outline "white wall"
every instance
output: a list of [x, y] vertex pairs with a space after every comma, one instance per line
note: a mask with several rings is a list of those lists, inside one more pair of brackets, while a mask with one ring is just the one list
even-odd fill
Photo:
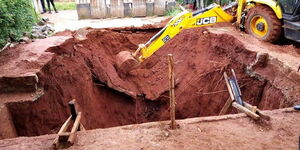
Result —
[[[41, 5], [40, 0], [31, 0], [35, 9], [36, 12], [38, 13], [42, 12], [42, 8]], [[46, 0], [45, 0], [45, 4], [46, 4]]]

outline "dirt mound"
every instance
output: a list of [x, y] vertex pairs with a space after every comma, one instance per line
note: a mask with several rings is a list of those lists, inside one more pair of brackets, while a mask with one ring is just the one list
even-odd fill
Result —
[[[138, 95], [145, 95], [145, 98], [149, 100], [157, 100], [160, 95], [168, 90], [167, 77], [167, 64], [166, 55], [170, 53], [174, 54], [176, 62], [176, 70], [177, 84], [184, 82], [188, 79], [192, 79], [197, 74], [199, 75], [203, 73], [215, 72], [215, 70], [219, 70], [221, 73], [230, 64], [232, 59], [241, 64], [247, 64], [254, 60], [255, 54], [248, 51], [235, 39], [227, 35], [218, 36], [207, 34], [203, 34], [203, 32], [208, 32], [204, 29], [193, 29], [183, 31], [180, 35], [176, 37], [169, 43], [163, 47], [154, 55], [143, 63], [139, 68], [132, 71], [128, 74], [123, 74], [119, 72], [115, 62], [115, 56], [121, 51], [134, 51], [137, 47], [137, 43], [143, 43], [151, 36], [145, 36], [141, 30], [134, 33], [132, 31], [119, 33], [106, 30], [96, 31], [98, 30], [90, 31], [86, 36], [87, 40], [75, 41], [73, 50], [67, 49], [64, 51], [60, 49], [50, 51], [60, 55], [72, 55], [75, 51], [83, 54], [86, 62], [92, 71], [94, 77], [102, 83], [110, 87], [133, 97], [134, 98]], [[181, 87], [185, 87], [187, 83], [182, 83], [177, 89]], [[228, 56], [224, 58], [220, 58], [220, 57]]]
[[[39, 87], [44, 89], [44, 95], [36, 101], [25, 105], [10, 105], [9, 109], [13, 116], [18, 135], [37, 135], [56, 132], [69, 114], [67, 102], [76, 98], [79, 109], [83, 114], [83, 123], [86, 129], [101, 128], [136, 123], [168, 119], [168, 73], [167, 54], [173, 54], [175, 62], [176, 86], [175, 92], [177, 101], [176, 115], [178, 119], [183, 118], [217, 115], [229, 96], [222, 76], [225, 71], [229, 72], [230, 69], [235, 69], [243, 95], [244, 100], [263, 109], [275, 109], [291, 105], [280, 90], [276, 88], [267, 80], [261, 80], [246, 73], [247, 65], [255, 61], [256, 53], [247, 50], [239, 40], [227, 34], [213, 34], [202, 28], [183, 30], [180, 34], [170, 41], [151, 57], [143, 62], [138, 68], [126, 74], [119, 73], [115, 61], [115, 56], [121, 51], [135, 51], [139, 43], [144, 43], [158, 32], [159, 28], [93, 29], [87, 28], [72, 33], [74, 38], [68, 40], [63, 44], [47, 50], [55, 54], [50, 63], [45, 66], [38, 75], [40, 80]], [[270, 94], [276, 92], [276, 101], [271, 101]], [[61, 35], [71, 34], [68, 32]]]

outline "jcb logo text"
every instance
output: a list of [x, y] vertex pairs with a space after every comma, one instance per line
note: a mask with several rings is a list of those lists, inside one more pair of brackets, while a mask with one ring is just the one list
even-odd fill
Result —
[[197, 20], [196, 25], [202, 25], [213, 24], [217, 22], [217, 17], [215, 16], [213, 17], [211, 17], [201, 18]]

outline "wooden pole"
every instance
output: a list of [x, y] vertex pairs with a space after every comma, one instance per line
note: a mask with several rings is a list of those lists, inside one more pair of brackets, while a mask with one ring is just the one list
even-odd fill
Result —
[[270, 120], [270, 116], [268, 116], [262, 113], [262, 111], [255, 106], [253, 106], [250, 104], [246, 102], [244, 102], [244, 106], [248, 109], [257, 114], [263, 119], [268, 120]]
[[[225, 115], [228, 110], [230, 107], [232, 103], [235, 100], [234, 95], [232, 91], [231, 87], [229, 83], [228, 76], [226, 72], [224, 72], [224, 78], [228, 91], [230, 95], [230, 98], [228, 98], [225, 104], [219, 114], [220, 115]], [[233, 74], [235, 79], [237, 80], [236, 77], [234, 70], [232, 68], [231, 72], [232, 70], [232, 74]]]
[[65, 122], [60, 129], [56, 137], [57, 138], [55, 138], [53, 143], [54, 147], [58, 147], [59, 140], [59, 136], [62, 135], [63, 132], [65, 132], [70, 124], [71, 120], [71, 115]]
[[219, 114], [219, 117], [221, 115], [225, 115], [230, 107], [233, 101], [232, 101], [230, 97], [229, 97], [223, 107]]
[[168, 54], [169, 70], [169, 85], [170, 101], [170, 113], [171, 125], [171, 129], [176, 129], [175, 114], [175, 106], [176, 108], [175, 103], [176, 103], [175, 100], [175, 95], [174, 90], [175, 86], [174, 69], [173, 55], [172, 54]]
[[76, 104], [75, 99], [72, 100], [68, 103], [69, 105], [70, 110], [73, 122], [74, 120], [75, 122], [75, 120], [77, 116], [77, 112], [75, 106], [75, 102]]
[[228, 76], [226, 72], [224, 72], [224, 77], [227, 88], [230, 95], [231, 100], [234, 101], [235, 100], [234, 95], [232, 91], [231, 87], [228, 80]]
[[234, 69], [231, 69], [233, 75], [236, 81], [238, 90], [239, 90], [240, 96], [242, 96], [242, 91], [241, 93], [240, 87], [238, 83], [238, 82]]
[[239, 111], [243, 112], [254, 119], [255, 120], [259, 119], [261, 117], [255, 113], [254, 113], [246, 108], [247, 107], [244, 107], [241, 105], [235, 102], [233, 102], [232, 106], [239, 110]]
[[70, 135], [68, 139], [68, 143], [72, 144], [70, 145], [74, 144], [76, 133], [78, 130], [80, 124], [81, 116], [81, 112], [78, 112], [76, 119], [71, 130], [71, 131]]

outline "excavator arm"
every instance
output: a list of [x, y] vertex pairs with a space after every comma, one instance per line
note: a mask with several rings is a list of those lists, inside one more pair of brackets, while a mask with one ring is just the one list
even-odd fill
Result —
[[174, 17], [168, 22], [166, 26], [155, 35], [146, 43], [144, 45], [140, 45], [139, 48], [133, 55], [135, 57], [141, 62], [148, 58], [149, 57], [153, 54], [160, 48], [173, 38], [184, 29], [209, 26], [213, 25], [217, 23], [226, 22], [232, 22], [234, 17], [230, 15], [225, 12], [219, 5], [213, 4], [208, 7], [204, 9], [198, 11], [192, 12], [185, 10]]
[[[203, 9], [193, 12], [186, 11], [183, 7], [183, 11], [171, 19], [163, 29], [162, 29], [147, 42], [144, 44], [140, 44], [139, 47], [133, 54], [127, 51], [121, 51], [117, 56], [117, 62], [118, 68], [124, 72], [128, 72], [137, 66], [146, 59], [152, 55], [160, 48], [173, 38], [184, 29], [199, 27], [211, 26], [217, 23], [226, 22], [233, 22], [234, 17], [224, 11], [227, 8], [221, 8], [221, 5], [213, 4]], [[233, 5], [237, 5], [237, 3], [227, 6], [229, 8], [233, 7]]]
[[[199, 27], [209, 26], [213, 25], [217, 23], [226, 22], [232, 22], [236, 21], [235, 24], [237, 27], [245, 29], [248, 33], [261, 40], [271, 42], [275, 42], [280, 38], [282, 30], [282, 25], [283, 12], [280, 5], [278, 1], [272, 0], [235, 0], [237, 1], [230, 4], [230, 5], [224, 8], [217, 4], [213, 4], [199, 11], [191, 12], [185, 10], [170, 20], [166, 26], [154, 36], [145, 44], [140, 44], [139, 47], [133, 54], [129, 52], [124, 51], [120, 52], [117, 56], [118, 59], [117, 62], [118, 67], [125, 69], [125, 72], [129, 72], [126, 70], [131, 70], [136, 67], [140, 63], [151, 56], [160, 48], [173, 38], [184, 29]], [[284, 30], [287, 38], [291, 38], [292, 36], [296, 37], [298, 33], [290, 29], [292, 25], [296, 27], [295, 22], [287, 21], [283, 20], [285, 23], [289, 23], [289, 28], [286, 26], [284, 26]], [[228, 9], [233, 7], [237, 9], [231, 11], [236, 14], [233, 16], [225, 12]]]

